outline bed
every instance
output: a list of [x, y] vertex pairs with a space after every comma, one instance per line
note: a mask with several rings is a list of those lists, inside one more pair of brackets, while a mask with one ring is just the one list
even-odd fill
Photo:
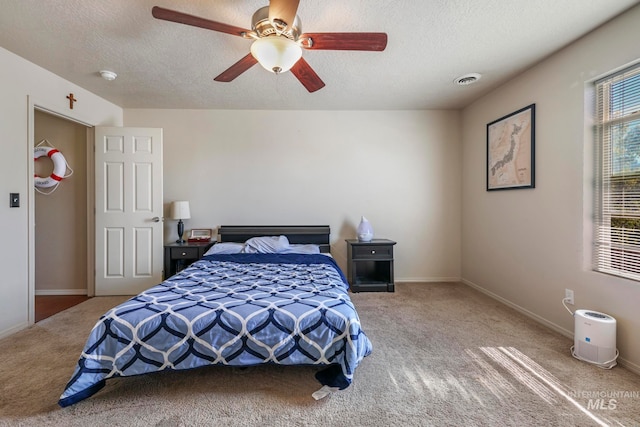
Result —
[[242, 367], [269, 364], [321, 366], [315, 375], [321, 386], [319, 398], [331, 391], [346, 389], [351, 384], [356, 367], [372, 350], [371, 344], [361, 327], [359, 317], [348, 295], [348, 284], [342, 272], [329, 253], [329, 226], [220, 226], [218, 242], [204, 257], [168, 279], [111, 309], [100, 318], [92, 330], [72, 376], [58, 402], [63, 408], [96, 394], [109, 378], [131, 376], [166, 370], [183, 370], [215, 365]]

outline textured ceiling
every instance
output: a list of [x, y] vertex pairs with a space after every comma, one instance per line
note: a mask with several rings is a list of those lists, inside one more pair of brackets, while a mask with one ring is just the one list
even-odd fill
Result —
[[[230, 83], [213, 82], [213, 78], [248, 53], [251, 41], [230, 35], [154, 19], [150, 9], [155, 5], [250, 29], [251, 15], [259, 8], [268, 4], [266, 0], [55, 0], [0, 0], [0, 46], [124, 108], [263, 109], [356, 110], [443, 109], [461, 108], [542, 59], [639, 2], [628, 0], [301, 0], [298, 12], [304, 32], [388, 32], [388, 47], [384, 52], [304, 51], [303, 56], [327, 85], [316, 93], [308, 93], [290, 72], [275, 76], [256, 65]], [[481, 73], [483, 77], [472, 86], [458, 86], [452, 83], [456, 77], [471, 72]], [[115, 71], [119, 78], [110, 82], [103, 80], [97, 72], [103, 69]]]

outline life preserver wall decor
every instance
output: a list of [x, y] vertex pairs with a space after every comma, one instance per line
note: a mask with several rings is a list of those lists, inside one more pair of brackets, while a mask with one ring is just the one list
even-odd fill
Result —
[[[35, 146], [34, 151], [34, 161], [37, 161], [40, 157], [47, 156], [52, 160], [54, 166], [53, 171], [49, 177], [41, 177], [36, 174], [34, 177], [34, 184], [38, 192], [47, 195], [52, 193], [63, 179], [67, 178], [73, 174], [73, 170], [69, 166], [62, 153], [52, 146], [41, 145], [44, 143], [51, 144], [45, 139]], [[48, 192], [41, 191], [40, 188], [51, 188]]]

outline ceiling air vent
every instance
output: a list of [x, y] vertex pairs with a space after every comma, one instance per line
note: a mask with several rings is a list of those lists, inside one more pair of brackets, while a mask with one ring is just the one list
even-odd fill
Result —
[[453, 81], [458, 85], [464, 86], [472, 84], [479, 80], [481, 78], [481, 74], [477, 73], [471, 73], [458, 77]]

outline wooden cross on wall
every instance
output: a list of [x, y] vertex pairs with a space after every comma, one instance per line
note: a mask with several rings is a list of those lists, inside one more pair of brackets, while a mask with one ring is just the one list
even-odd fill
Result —
[[65, 98], [69, 99], [69, 105], [70, 109], [73, 109], [74, 107], [74, 102], [77, 102], [77, 99], [75, 99], [73, 93], [71, 93]]

